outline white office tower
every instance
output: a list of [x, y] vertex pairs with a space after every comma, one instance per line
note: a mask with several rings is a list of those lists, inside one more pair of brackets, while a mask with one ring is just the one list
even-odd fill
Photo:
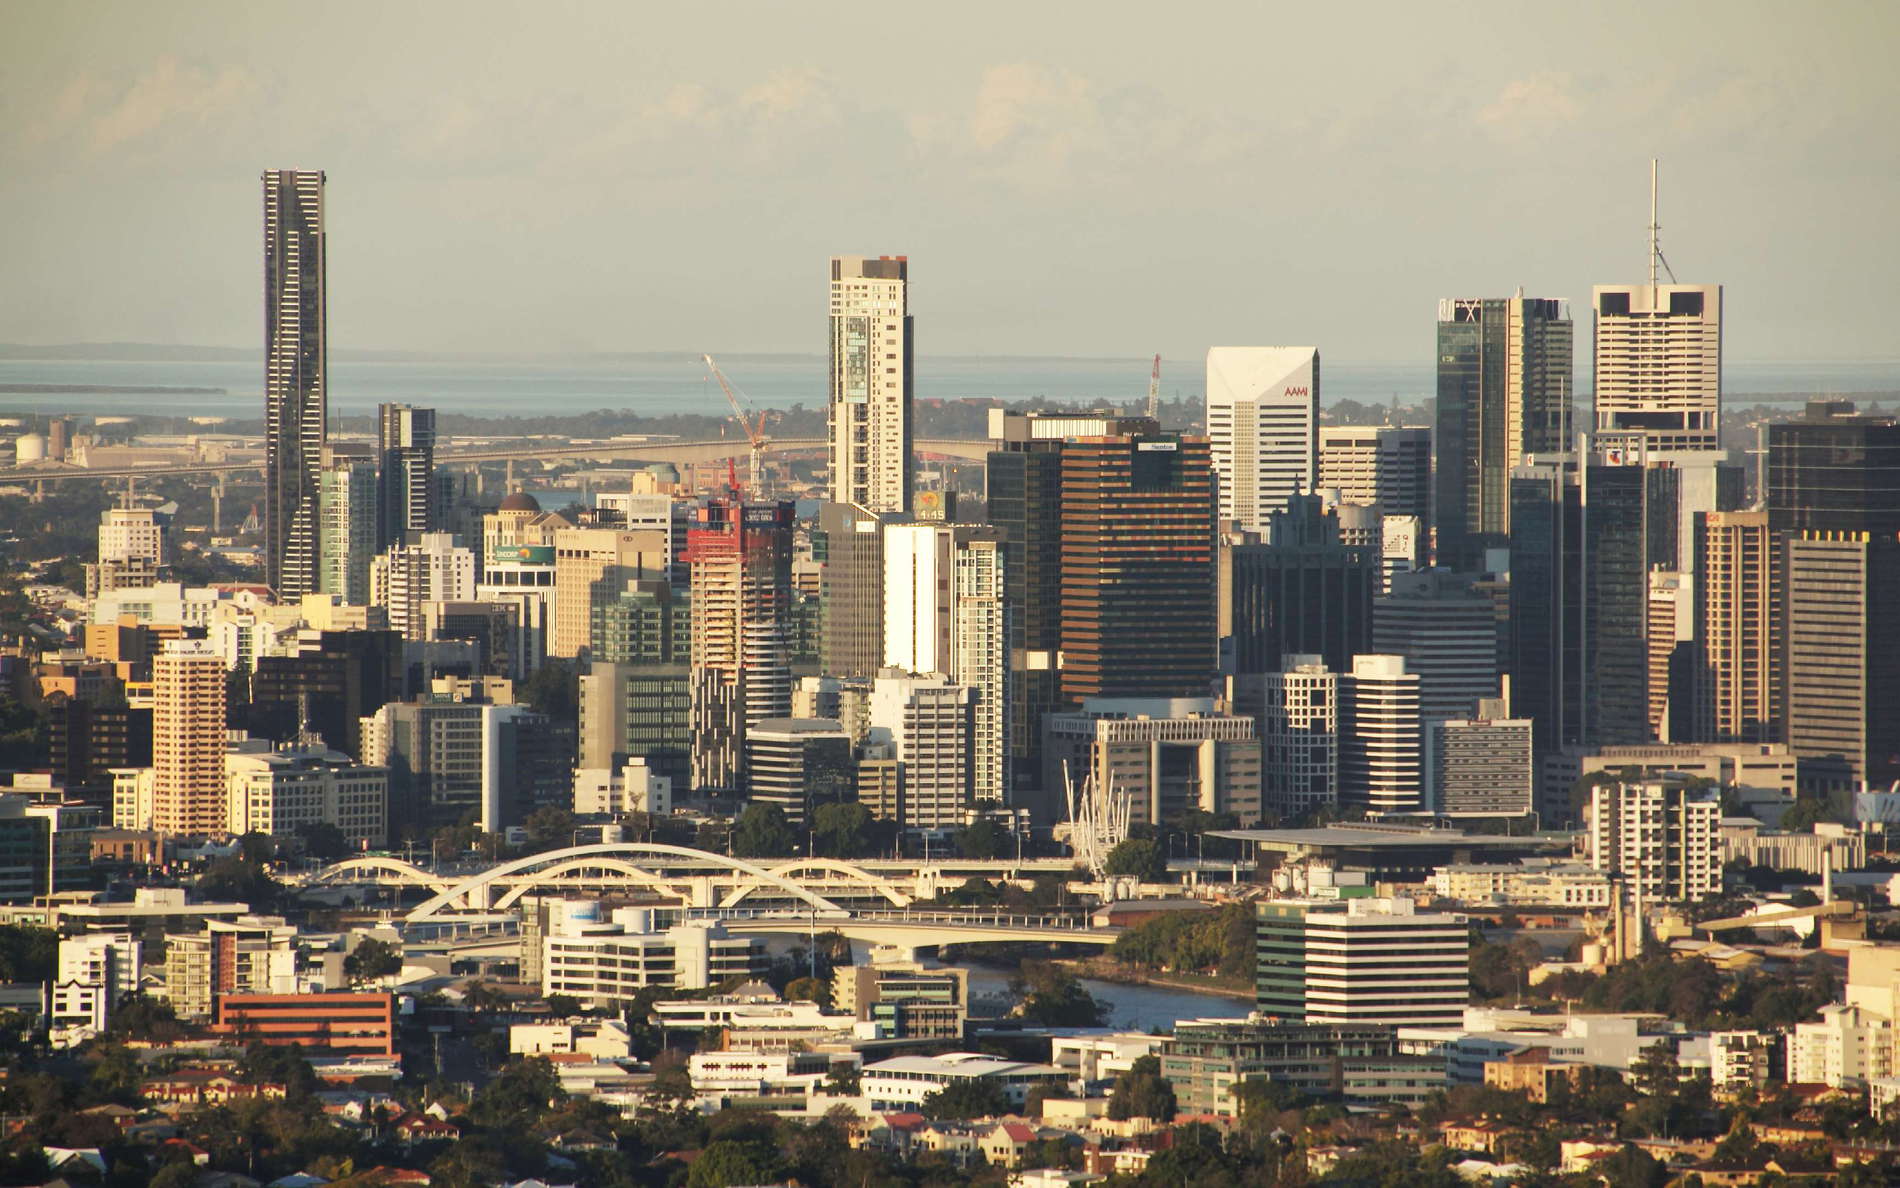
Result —
[[904, 809], [900, 825], [905, 828], [938, 829], [962, 827], [973, 801], [972, 745], [976, 691], [941, 678], [885, 674], [875, 677], [870, 703], [867, 743], [891, 743], [900, 766]]
[[374, 604], [387, 607], [390, 627], [410, 639], [424, 639], [424, 602], [469, 601], [475, 600], [476, 568], [473, 550], [459, 546], [451, 533], [422, 533], [415, 544], [396, 544], [375, 559], [371, 571], [371, 596]]
[[1473, 818], [1526, 816], [1531, 812], [1535, 785], [1531, 720], [1509, 718], [1502, 700], [1482, 699], [1473, 717], [1427, 721], [1424, 728], [1427, 800], [1432, 812], [1443, 816]]
[[1714, 795], [1688, 790], [1680, 776], [1597, 786], [1587, 809], [1591, 866], [1621, 876], [1627, 886], [1647, 904], [1659, 900], [1695, 902], [1721, 889], [1721, 852], [1718, 839], [1720, 801]]
[[849, 256], [830, 259], [830, 312], [829, 461], [833, 502], [855, 504], [871, 512], [910, 512], [912, 490], [912, 321], [907, 304], [907, 258], [903, 256], [870, 258]]
[[1314, 347], [1213, 347], [1207, 355], [1206, 418], [1218, 488], [1218, 515], [1222, 521], [1237, 521], [1244, 530], [1266, 533], [1270, 514], [1283, 509], [1292, 494], [1313, 491], [1318, 485], [1318, 423], [1320, 380], [1319, 352]]
[[1663, 450], [1718, 450], [1722, 383], [1721, 286], [1677, 283], [1659, 283], [1658, 268], [1668, 269], [1660, 251], [1656, 199], [1656, 174], [1652, 163], [1649, 277], [1646, 284], [1594, 286], [1592, 295], [1595, 318], [1593, 357], [1595, 426], [1598, 434], [1622, 437], [1630, 446], [1646, 454]]
[[1336, 806], [1339, 796], [1339, 675], [1329, 670], [1319, 655], [1294, 654], [1284, 657], [1281, 672], [1265, 674], [1258, 720], [1262, 751], [1262, 810], [1281, 823], [1293, 821], [1319, 808]]
[[1006, 804], [1006, 735], [1009, 710], [1003, 576], [1003, 542], [1000, 530], [984, 526], [890, 524], [884, 525], [883, 667], [918, 674], [940, 674], [976, 692], [972, 749], [974, 799]]
[[1318, 487], [1339, 490], [1341, 502], [1375, 506], [1383, 516], [1429, 516], [1431, 456], [1431, 430], [1424, 427], [1356, 426], [1328, 426], [1318, 429]]
[[55, 976], [50, 989], [48, 1023], [50, 1040], [55, 1048], [70, 1047], [105, 1033], [113, 1007], [127, 996], [140, 991], [141, 947], [139, 939], [129, 933], [101, 933], [68, 937], [59, 941]]
[[1341, 678], [1339, 778], [1341, 804], [1374, 815], [1418, 813], [1425, 811], [1420, 704], [1420, 677], [1408, 669], [1403, 655], [1367, 654], [1353, 657], [1351, 672]]
[[86, 594], [90, 600], [113, 590], [146, 588], [155, 584], [165, 563], [164, 540], [167, 518], [151, 508], [111, 508], [101, 514], [98, 536], [97, 564], [86, 567]]

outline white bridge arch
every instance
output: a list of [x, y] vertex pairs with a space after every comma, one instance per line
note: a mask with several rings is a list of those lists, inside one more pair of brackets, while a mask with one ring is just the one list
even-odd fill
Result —
[[[715, 853], [657, 843], [625, 842], [588, 845], [538, 853], [500, 864], [479, 873], [444, 884], [441, 880], [430, 880], [427, 885], [440, 887], [437, 893], [408, 913], [407, 920], [416, 921], [431, 919], [444, 910], [458, 905], [466, 909], [488, 910], [486, 899], [489, 888], [499, 881], [512, 884], [503, 901], [510, 904], [537, 886], [535, 874], [567, 874], [586, 869], [607, 869], [601, 860], [643, 856], [690, 860], [695, 866], [744, 874], [753, 881], [743, 889], [748, 893], [768, 886], [781, 890], [816, 910], [844, 914], [846, 909], [779, 873], [747, 861]], [[615, 861], [612, 868], [615, 873], [634, 876], [639, 881], [677, 889], [677, 885], [634, 863]], [[866, 880], [877, 879], [867, 872], [856, 872]], [[388, 866], [379, 868], [394, 873]]]

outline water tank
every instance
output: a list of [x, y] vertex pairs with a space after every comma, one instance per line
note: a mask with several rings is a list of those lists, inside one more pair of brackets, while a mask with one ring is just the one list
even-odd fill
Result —
[[23, 464], [44, 461], [47, 451], [47, 439], [41, 434], [34, 433], [23, 435], [16, 439], [16, 464]]

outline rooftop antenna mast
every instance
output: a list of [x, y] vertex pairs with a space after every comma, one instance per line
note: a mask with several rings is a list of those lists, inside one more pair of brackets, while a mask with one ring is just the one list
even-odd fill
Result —
[[1677, 283], [1673, 270], [1668, 264], [1660, 247], [1658, 209], [1658, 189], [1659, 159], [1651, 158], [1651, 216], [1649, 226], [1649, 285], [1653, 290], [1658, 284], [1658, 264], [1668, 275], [1671, 283]]

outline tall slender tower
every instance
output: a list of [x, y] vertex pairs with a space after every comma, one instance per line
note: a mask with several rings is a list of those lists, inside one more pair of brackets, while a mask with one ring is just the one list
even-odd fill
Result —
[[317, 591], [320, 535], [319, 476], [327, 422], [327, 372], [324, 201], [325, 174], [320, 171], [276, 170], [263, 173], [265, 273], [266, 362], [265, 392], [266, 452], [265, 532], [267, 582], [283, 598]]
[[907, 303], [907, 256], [833, 257], [830, 262], [831, 359], [829, 389], [830, 470], [833, 502], [856, 504], [869, 512], [910, 512], [912, 492], [912, 438], [913, 326]]
[[[1722, 286], [1677, 283], [1660, 249], [1655, 165], [1652, 161], [1648, 278], [1646, 284], [1597, 286], [1592, 289], [1595, 321], [1593, 356], [1595, 426], [1600, 445], [1619, 445], [1648, 458], [1662, 451], [1719, 449], [1722, 366], [1721, 323]], [[1658, 267], [1669, 273], [1670, 283], [1659, 283]]]
[[387, 403], [379, 406], [379, 430], [382, 526], [378, 549], [412, 541], [415, 534], [440, 530], [442, 517], [438, 504], [433, 458], [436, 434], [434, 409]]
[[203, 641], [173, 641], [153, 661], [153, 710], [154, 826], [161, 832], [177, 835], [216, 835], [225, 829], [224, 739], [226, 703], [226, 671], [222, 657]]
[[789, 624], [794, 506], [791, 502], [745, 504], [736, 492], [709, 500], [696, 510], [696, 521], [686, 536], [691, 588], [692, 768], [695, 788], [741, 788], [744, 737], [748, 728], [764, 720], [790, 716]]

